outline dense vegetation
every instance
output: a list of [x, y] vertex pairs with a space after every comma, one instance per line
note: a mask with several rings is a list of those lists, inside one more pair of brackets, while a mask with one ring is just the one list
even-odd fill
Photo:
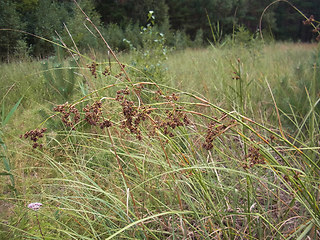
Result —
[[[33, 34], [40, 34], [40, 38], [4, 30], [10, 43], [29, 48], [28, 52], [7, 51], [7, 58], [16, 60], [0, 64], [0, 181], [0, 239], [315, 239], [320, 238], [320, 180], [319, 153], [320, 131], [319, 126], [320, 106], [320, 49], [318, 44], [266, 42], [250, 33], [250, 23], [226, 36], [218, 29], [228, 29], [210, 14], [212, 45], [202, 46], [207, 29], [195, 32], [190, 21], [182, 29], [173, 23], [186, 14], [180, 1], [159, 1], [154, 11], [148, 13], [147, 21], [143, 22], [144, 6], [152, 6], [153, 1], [138, 1], [134, 12], [123, 14], [133, 7], [131, 1], [81, 1], [87, 16], [68, 1], [1, 1], [9, 6], [6, 13], [11, 22]], [[44, 26], [51, 23], [52, 28], [35, 28], [27, 21], [18, 21], [14, 16], [24, 11]], [[111, 6], [121, 6], [121, 14], [102, 12], [107, 2]], [[223, 12], [229, 14], [234, 3], [243, 4], [251, 1], [225, 1]], [[63, 24], [51, 21], [59, 17], [66, 23], [65, 30], [55, 36], [54, 27], [63, 31]], [[317, 18], [310, 17], [304, 21], [319, 31]], [[115, 53], [108, 45], [117, 47], [131, 50]], [[176, 13], [177, 19], [172, 19], [173, 3], [181, 11]], [[154, 14], [162, 9], [169, 14], [156, 18]], [[27, 57], [28, 54], [51, 57], [38, 59]], [[212, 12], [210, 5], [221, 1], [208, 1], [207, 12]], [[197, 12], [190, 1], [185, 1], [187, 7]], [[59, 10], [50, 12], [53, 6]]]
[[[259, 19], [263, 11], [273, 0], [172, 0], [79, 0], [79, 3], [92, 20], [100, 29], [114, 50], [123, 50], [131, 48], [129, 42], [136, 47], [141, 47], [143, 40], [139, 37], [140, 27], [148, 24], [147, 13], [152, 10], [156, 19], [155, 23], [158, 28], [158, 32], [166, 35], [166, 45], [179, 49], [189, 46], [195, 46], [200, 47], [210, 41], [219, 41], [239, 31], [241, 35], [255, 37], [259, 26]], [[87, 34], [87, 28], [91, 28], [73, 2], [69, 0], [1, 0], [0, 5], [0, 29], [6, 29], [23, 30], [29, 34], [13, 31], [2, 31], [0, 37], [0, 58], [7, 61], [11, 58], [29, 55], [39, 57], [46, 57], [54, 54], [53, 44], [32, 36], [36, 35], [56, 42], [63, 42], [70, 47], [76, 44], [80, 52], [89, 48], [102, 51], [103, 46], [94, 34]], [[265, 13], [262, 24], [263, 33], [270, 38], [280, 40], [290, 40], [311, 41], [314, 35], [310, 29], [302, 24], [304, 17], [284, 1], [277, 1]], [[308, 18], [312, 13], [316, 18], [320, 18], [320, 2], [316, 0], [294, 0], [290, 2], [303, 12]], [[217, 36], [212, 39], [212, 31]]]

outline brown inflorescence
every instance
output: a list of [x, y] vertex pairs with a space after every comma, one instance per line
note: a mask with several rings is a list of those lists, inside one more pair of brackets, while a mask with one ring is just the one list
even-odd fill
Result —
[[[73, 128], [71, 129], [74, 130], [75, 130], [75, 124], [77, 124], [80, 120], [80, 114], [77, 108], [76, 109], [74, 105], [67, 104], [69, 103], [67, 101], [66, 103], [61, 105], [57, 105], [53, 110], [62, 114], [61, 119], [65, 126]], [[73, 117], [72, 119], [71, 115], [72, 113]]]
[[[173, 93], [170, 95], [164, 97], [169, 101], [177, 101], [179, 99], [178, 95], [177, 95], [174, 93]], [[161, 93], [162, 92], [158, 93], [161, 94]]]
[[120, 104], [122, 107], [122, 111], [123, 115], [125, 118], [126, 119], [122, 121], [121, 128], [125, 129], [127, 128], [132, 134], [136, 134], [137, 137], [140, 141], [142, 138], [141, 133], [136, 124], [134, 124], [134, 119], [137, 113], [136, 107], [134, 106], [134, 102], [128, 100], [123, 96], [129, 94], [129, 90], [128, 92], [126, 88], [125, 90], [121, 90], [117, 92], [117, 96], [116, 98], [120, 103]]
[[119, 73], [114, 76], [115, 78], [119, 78], [124, 74], [122, 72]]
[[246, 160], [246, 162], [242, 165], [244, 169], [252, 168], [254, 165], [259, 164], [265, 164], [265, 160], [261, 155], [259, 148], [251, 146], [248, 150], [248, 154], [245, 156]]
[[166, 116], [165, 120], [159, 121], [157, 123], [156, 128], [161, 129], [165, 135], [169, 136], [170, 137], [174, 137], [174, 135], [170, 129], [175, 129], [176, 127], [185, 126], [190, 124], [190, 121], [187, 116], [185, 112], [181, 111], [184, 109], [181, 107], [177, 107], [171, 111], [166, 111]]
[[104, 120], [104, 121], [100, 123], [100, 128], [102, 129], [107, 128], [112, 126], [112, 122], [109, 120]]
[[125, 95], [129, 95], [130, 93], [130, 91], [128, 87], [124, 88], [126, 89], [121, 89], [117, 91], [117, 97], [123, 95], [121, 94]]
[[316, 22], [314, 16], [312, 14], [308, 19], [303, 21], [303, 24], [306, 25], [311, 25], [311, 23], [314, 29], [311, 31], [314, 33], [318, 33], [318, 36], [316, 37], [316, 41], [320, 41], [320, 31], [319, 22], [317, 22], [319, 24], [316, 26], [312, 24], [315, 22]]
[[318, 33], [320, 31], [320, 27], [317, 27], [313, 29], [312, 32], [314, 33]]
[[107, 128], [112, 126], [112, 122], [109, 120], [107, 120], [103, 119], [102, 104], [102, 102], [100, 101], [95, 101], [91, 106], [87, 105], [83, 109], [83, 110], [85, 113], [85, 120], [91, 125], [95, 126], [99, 125], [101, 129]]
[[83, 109], [83, 110], [85, 113], [85, 120], [91, 125], [96, 126], [100, 121], [102, 114], [102, 105], [101, 101], [95, 101], [91, 106], [87, 105]]
[[125, 70], [123, 70], [126, 66], [123, 64], [121, 64], [121, 69], [122, 67], [121, 71], [122, 72], [120, 72], [113, 77], [117, 78], [121, 78], [119, 77], [123, 76], [124, 72], [123, 71]]
[[[186, 113], [183, 109], [184, 108], [179, 106], [174, 102], [178, 100], [177, 94], [165, 95], [159, 90], [157, 93], [169, 102], [164, 103], [172, 106], [171, 110], [166, 111], [166, 115], [163, 119], [157, 120], [153, 119], [150, 115], [156, 109], [142, 104], [141, 106], [137, 107], [134, 102], [129, 97], [131, 92], [128, 87], [118, 90], [115, 99], [122, 107], [122, 111], [121, 113], [123, 117], [120, 123], [120, 128], [124, 129], [126, 133], [134, 134], [138, 140], [142, 140], [142, 134], [140, 125], [148, 119], [151, 123], [143, 126], [147, 129], [147, 135], [151, 137], [156, 135], [156, 130], [161, 130], [165, 136], [174, 137], [173, 130], [178, 127], [189, 125], [190, 121]], [[91, 104], [88, 104], [82, 109], [84, 114], [84, 120], [90, 125], [99, 127], [102, 129], [111, 127], [113, 124], [110, 120], [106, 119], [103, 113], [101, 101], [96, 101]], [[67, 102], [53, 108], [54, 111], [61, 113], [61, 120], [65, 126], [69, 127], [74, 130], [77, 123], [82, 119], [79, 111], [75, 106], [77, 104], [70, 104]], [[31, 140], [35, 141], [34, 148], [39, 145], [36, 143], [37, 137], [42, 136], [38, 131], [33, 130], [25, 134], [26, 138], [30, 136]], [[138, 89], [143, 88], [142, 84]]]
[[37, 129], [28, 131], [22, 136], [21, 134], [20, 138], [24, 137], [25, 139], [30, 138], [31, 141], [33, 141], [33, 148], [37, 148], [38, 147], [42, 148], [43, 146], [43, 144], [39, 144], [38, 141], [38, 140], [44, 136], [44, 132], [48, 129], [47, 128], [43, 128], [41, 129]]
[[232, 78], [232, 79], [237, 80], [241, 79], [240, 78], [239, 73], [235, 72], [233, 73], [235, 74]]
[[205, 139], [205, 144], [204, 142], [203, 147], [207, 150], [211, 150], [213, 147], [213, 141], [216, 136], [220, 134], [219, 133], [223, 131], [226, 127], [225, 125], [216, 126], [217, 123], [215, 121], [211, 121], [208, 125], [207, 129], [207, 133]]
[[[221, 123], [221, 121], [225, 119], [227, 116], [225, 113], [219, 120], [211, 121], [210, 122], [207, 127], [207, 133], [205, 139], [205, 143], [203, 143], [203, 147], [207, 150], [211, 150], [213, 147], [213, 141], [215, 138], [223, 133], [233, 126], [236, 125], [236, 121], [232, 120], [231, 120], [226, 123]], [[216, 118], [214, 117], [214, 119], [218, 119]]]
[[93, 61], [91, 65], [87, 64], [87, 66], [89, 69], [92, 75], [96, 78], [97, 78], [97, 74], [96, 69], [97, 71], [96, 66], [97, 68], [98, 64], [94, 62]]
[[126, 96], [130, 94], [130, 91], [127, 86], [125, 89], [118, 90], [117, 92], [116, 99], [120, 104], [122, 107], [122, 112], [125, 119], [121, 122], [121, 126], [119, 126], [123, 129], [128, 129], [131, 134], [135, 134], [138, 140], [142, 140], [141, 130], [140, 132], [139, 127], [139, 126], [141, 122], [145, 121], [147, 119], [147, 115], [151, 113], [152, 111], [149, 107], [143, 106], [138, 109], [134, 104], [134, 102], [127, 99], [126, 100]]
[[304, 26], [305, 25], [309, 25], [313, 22], [315, 21], [314, 17], [312, 14], [309, 18], [309, 19], [303, 21]]
[[102, 75], [106, 76], [111, 75], [111, 72], [110, 67], [106, 67], [104, 71], [103, 70]]

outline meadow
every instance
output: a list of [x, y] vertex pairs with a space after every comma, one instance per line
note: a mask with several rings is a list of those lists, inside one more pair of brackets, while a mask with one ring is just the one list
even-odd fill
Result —
[[[319, 80], [320, 50], [318, 44], [278, 43], [230, 44], [177, 51], [166, 50], [158, 41], [155, 46], [126, 53], [117, 53], [117, 60], [111, 54], [90, 52], [86, 55], [70, 54], [58, 49], [55, 57], [40, 60], [28, 59], [0, 65], [0, 92], [1, 116], [0, 138], [2, 163], [0, 173], [0, 239], [315, 239], [320, 238], [319, 133]], [[28, 207], [29, 203], [42, 203], [41, 209]]]

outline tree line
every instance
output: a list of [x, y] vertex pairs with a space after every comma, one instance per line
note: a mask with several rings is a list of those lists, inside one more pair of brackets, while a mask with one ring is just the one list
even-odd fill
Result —
[[[149, 11], [153, 12], [156, 31], [163, 33], [166, 37], [166, 44], [178, 48], [190, 46], [197, 46], [235, 34], [239, 29], [249, 35], [257, 33], [261, 14], [266, 7], [274, 1], [271, 0], [77, 0], [80, 5], [102, 32], [112, 47], [118, 50], [130, 49], [129, 42], [138, 47], [142, 45], [139, 35], [142, 26], [146, 26], [148, 22], [147, 15]], [[54, 47], [52, 43], [45, 41], [41, 38], [71, 46], [76, 46], [80, 50], [91, 48], [98, 49], [102, 46], [92, 28], [72, 0], [0, 0], [0, 29], [8, 29], [21, 30], [29, 34], [17, 31], [7, 30], [2, 30], [0, 36], [0, 54], [1, 60], [27, 55], [38, 57], [46, 57], [54, 53]], [[302, 24], [304, 17], [283, 0], [271, 5], [266, 12], [263, 19], [263, 30], [265, 34], [277, 40], [310, 41], [314, 38], [311, 28]], [[289, 1], [307, 16], [314, 15], [316, 19], [320, 16], [320, 0], [291, 0]]]

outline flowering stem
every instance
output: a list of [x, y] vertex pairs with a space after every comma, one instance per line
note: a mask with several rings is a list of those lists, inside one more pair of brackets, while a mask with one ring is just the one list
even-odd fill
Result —
[[39, 220], [37, 213], [36, 216], [39, 228], [41, 234], [43, 239], [45, 239], [44, 234], [43, 234]]

